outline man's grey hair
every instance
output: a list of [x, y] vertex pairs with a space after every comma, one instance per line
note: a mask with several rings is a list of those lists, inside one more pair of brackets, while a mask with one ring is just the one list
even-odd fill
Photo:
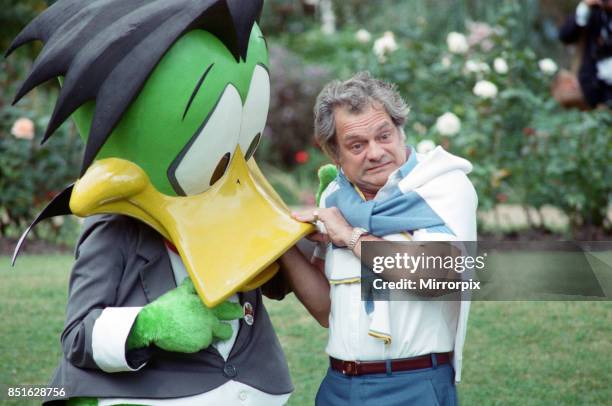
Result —
[[358, 114], [362, 112], [374, 103], [382, 106], [404, 138], [403, 127], [406, 121], [409, 109], [397, 90], [397, 86], [372, 77], [368, 71], [357, 73], [346, 81], [335, 80], [327, 84], [318, 95], [314, 109], [315, 123], [315, 139], [327, 155], [335, 160], [338, 156], [338, 147], [336, 135], [336, 126], [334, 112], [337, 107], [346, 107], [351, 113]]

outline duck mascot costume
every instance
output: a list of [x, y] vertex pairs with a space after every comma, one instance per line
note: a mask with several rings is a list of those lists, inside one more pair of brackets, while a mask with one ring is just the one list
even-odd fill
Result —
[[[49, 386], [63, 389], [64, 396], [46, 401], [76, 405], [284, 405], [293, 389], [284, 355], [262, 302], [262, 294], [281, 299], [287, 290], [275, 259], [312, 230], [311, 226], [296, 222], [258, 168], [253, 157], [265, 125], [270, 95], [267, 45], [257, 23], [263, 0], [59, 0], [28, 24], [12, 43], [7, 55], [28, 41], [41, 40], [44, 45], [15, 100], [49, 79], [58, 78], [62, 86], [44, 137], [45, 142], [64, 121], [72, 116], [86, 145], [79, 179], [54, 198], [29, 227], [48, 217], [72, 214], [86, 218], [78, 244], [70, 282], [65, 326], [60, 338], [64, 354]], [[15, 249], [14, 261], [29, 228]]]

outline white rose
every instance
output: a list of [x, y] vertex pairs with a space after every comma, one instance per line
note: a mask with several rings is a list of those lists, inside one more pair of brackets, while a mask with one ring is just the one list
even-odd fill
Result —
[[455, 114], [451, 112], [447, 112], [437, 118], [435, 126], [437, 130], [441, 135], [448, 136], [452, 136], [456, 134], [460, 131], [461, 127], [461, 122], [459, 118]]
[[360, 29], [356, 32], [355, 36], [356, 40], [360, 43], [369, 43], [371, 40], [371, 36], [370, 32], [364, 29]]
[[64, 223], [64, 217], [62, 216], [56, 216], [51, 218], [51, 221], [55, 227], [61, 227]]
[[436, 146], [436, 145], [432, 140], [426, 139], [421, 141], [417, 144], [417, 145], [416, 149], [418, 153], [425, 154], [433, 150]]
[[373, 47], [373, 51], [375, 55], [380, 59], [378, 60], [384, 61], [386, 54], [394, 52], [398, 49], [398, 46], [393, 33], [387, 30], [383, 35], [383, 36], [375, 40]]
[[450, 52], [457, 54], [463, 54], [467, 52], [469, 48], [468, 43], [466, 38], [463, 34], [456, 32], [450, 32], [447, 36], [447, 45]]
[[475, 95], [485, 99], [490, 99], [495, 98], [498, 92], [497, 86], [493, 83], [489, 81], [484, 80], [480, 80], [474, 85], [473, 92]]
[[544, 58], [546, 59], [541, 59], [538, 63], [540, 70], [544, 73], [548, 75], [550, 75], [554, 74], [557, 70], [558, 69], [557, 65], [553, 60], [549, 58]]
[[479, 68], [479, 64], [477, 61], [471, 60], [467, 60], [465, 63], [464, 68], [466, 72], [471, 73], [478, 73], [480, 69]]
[[503, 58], [499, 57], [494, 59], [494, 70], [499, 74], [506, 74], [509, 70], [507, 62]]
[[20, 139], [33, 140], [35, 132], [35, 127], [33, 121], [28, 118], [23, 117], [16, 120], [13, 125], [11, 129], [11, 134], [16, 138]]
[[474, 74], [486, 73], [490, 71], [490, 67], [487, 63], [473, 60], [467, 60], [464, 67], [464, 73], [476, 73]]

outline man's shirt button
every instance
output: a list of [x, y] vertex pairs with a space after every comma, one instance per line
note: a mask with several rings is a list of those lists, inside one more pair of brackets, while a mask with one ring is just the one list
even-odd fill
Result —
[[243, 390], [239, 392], [239, 396], [238, 396], [241, 401], [245, 401], [246, 400], [248, 395], [246, 391], [244, 390]]

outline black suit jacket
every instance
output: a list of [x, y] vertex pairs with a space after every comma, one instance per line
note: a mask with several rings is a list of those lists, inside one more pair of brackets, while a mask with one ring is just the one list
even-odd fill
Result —
[[[51, 387], [65, 388], [66, 397], [114, 397], [167, 398], [189, 396], [209, 391], [233, 379], [271, 394], [285, 394], [293, 390], [285, 358], [263, 304], [260, 289], [240, 294], [241, 303], [250, 302], [254, 308], [255, 320], [251, 326], [241, 320], [238, 336], [226, 362], [213, 346], [194, 354], [174, 353], [155, 348], [129, 353], [137, 364], [147, 360], [147, 365], [135, 372], [106, 373], [99, 368], [93, 358], [92, 343], [92, 331], [96, 320], [106, 307], [144, 306], [176, 286], [171, 266], [163, 240], [158, 233], [141, 222], [125, 216], [104, 215], [88, 218], [77, 246], [75, 263], [71, 274], [65, 326], [61, 338], [64, 355], [50, 384]], [[271, 296], [282, 299], [287, 287], [278, 275], [266, 287]]]

